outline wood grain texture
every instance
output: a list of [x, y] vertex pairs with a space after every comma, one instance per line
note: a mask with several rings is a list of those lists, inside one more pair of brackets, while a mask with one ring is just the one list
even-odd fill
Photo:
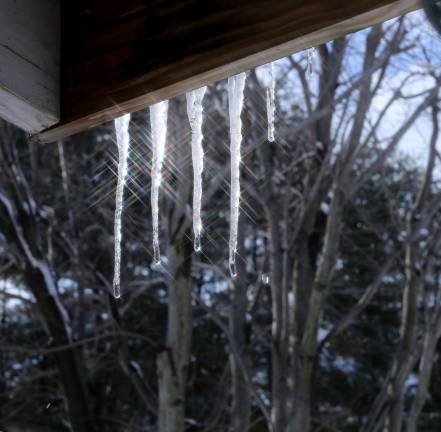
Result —
[[33, 134], [52, 125], [59, 121], [59, 68], [60, 44], [60, 9], [58, 0], [0, 0], [0, 116]]
[[251, 1], [229, 0], [88, 0], [75, 2], [63, 2], [61, 124], [36, 136], [42, 142], [52, 141], [112, 119], [126, 112], [133, 112], [161, 100], [175, 96], [192, 88], [198, 87], [334, 38], [341, 35], [410, 11], [418, 7], [418, 0], [255, 0]]

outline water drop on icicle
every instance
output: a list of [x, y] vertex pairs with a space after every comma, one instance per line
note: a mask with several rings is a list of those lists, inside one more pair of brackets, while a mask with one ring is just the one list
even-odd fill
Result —
[[191, 142], [193, 169], [194, 184], [193, 193], [193, 220], [194, 242], [194, 248], [197, 252], [201, 250], [201, 237], [202, 227], [201, 212], [202, 190], [202, 184], [203, 162], [204, 154], [202, 144], [203, 137], [202, 132], [203, 110], [202, 103], [206, 90], [205, 86], [198, 89], [191, 91], [186, 94], [187, 102], [187, 112], [191, 129]]
[[268, 86], [266, 90], [267, 112], [268, 126], [268, 141], [273, 143], [275, 139], [274, 136], [274, 129], [275, 107], [275, 86], [274, 67], [274, 63], [268, 64], [269, 76], [269, 82]]
[[239, 208], [240, 202], [240, 170], [242, 131], [241, 113], [243, 105], [243, 98], [246, 75], [245, 72], [228, 78], [229, 124], [230, 122], [230, 145], [231, 167], [230, 215], [230, 228], [229, 251], [229, 264], [231, 276], [233, 277], [237, 276], [236, 265], [237, 238], [238, 232]]
[[[234, 279], [237, 275], [236, 259], [235, 256], [231, 257], [230, 256], [229, 263], [229, 268], [230, 274]], [[236, 253], [234, 250], [234, 254]], [[230, 253], [231, 255], [231, 252]]]
[[264, 273], [266, 274], [262, 274], [261, 279], [264, 284], [267, 285], [270, 283], [270, 277], [268, 273]]
[[152, 139], [152, 157], [151, 180], [151, 200], [152, 214], [153, 236], [153, 258], [155, 264], [160, 264], [159, 231], [159, 188], [161, 181], [161, 174], [165, 153], [167, 129], [167, 121], [168, 101], [164, 101], [150, 106], [150, 116]]
[[126, 114], [114, 120], [118, 153], [118, 173], [116, 193], [115, 219], [114, 222], [114, 269], [113, 290], [115, 298], [120, 298], [120, 277], [121, 255], [122, 222], [123, 200], [123, 196], [127, 173], [127, 167], [129, 147], [129, 130], [130, 114]]

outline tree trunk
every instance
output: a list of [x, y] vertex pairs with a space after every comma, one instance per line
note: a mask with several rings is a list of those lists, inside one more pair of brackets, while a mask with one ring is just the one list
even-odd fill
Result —
[[[296, 398], [300, 395], [305, 395], [304, 390], [299, 390], [299, 385], [305, 386], [306, 382], [299, 382], [297, 377], [304, 367], [301, 363], [301, 359], [298, 357], [301, 335], [303, 334], [309, 307], [309, 301], [312, 289], [313, 277], [315, 269], [314, 260], [315, 251], [311, 252], [311, 246], [309, 236], [302, 232], [298, 237], [298, 245], [293, 277], [293, 289], [292, 289], [294, 301], [291, 331], [292, 337], [291, 359], [290, 380], [290, 400], [288, 401], [289, 413], [288, 432], [297, 432], [295, 420], [297, 409], [297, 404], [300, 403], [304, 406], [310, 404], [306, 401], [298, 402]], [[309, 417], [309, 413], [305, 413], [305, 417]], [[309, 423], [309, 419], [301, 422]], [[309, 389], [306, 394], [310, 394]], [[313, 257], [311, 260], [311, 253]]]
[[[183, 432], [185, 428], [185, 415], [186, 385], [190, 360], [190, 356], [192, 332], [192, 308], [191, 304], [192, 286], [191, 271], [193, 247], [190, 219], [186, 213], [186, 208], [191, 204], [191, 191], [192, 177], [190, 164], [181, 163], [191, 159], [189, 143], [182, 139], [185, 135], [180, 120], [181, 116], [177, 116], [173, 126], [175, 128], [174, 151], [170, 156], [176, 169], [176, 195], [168, 199], [168, 247], [167, 251], [168, 291], [168, 317], [166, 343], [166, 348], [158, 357], [157, 362], [159, 382], [159, 432]], [[175, 109], [183, 108], [177, 101]]]
[[[426, 321], [421, 358], [419, 366], [418, 383], [417, 389], [412, 404], [407, 424], [406, 432], [416, 432], [418, 419], [427, 397], [429, 388], [431, 374], [438, 341], [441, 335], [441, 304], [440, 306], [441, 294], [438, 282], [438, 290], [435, 303], [431, 308], [426, 308]], [[439, 107], [435, 103], [432, 107], [432, 117], [433, 129], [430, 148], [430, 152], [424, 181], [418, 196], [418, 201], [421, 206], [427, 198], [435, 164], [436, 153], [436, 145], [438, 141], [439, 132], [438, 115]], [[435, 236], [434, 246], [427, 259], [426, 270], [427, 274], [433, 274], [434, 270], [433, 268], [437, 259], [437, 255], [435, 251], [439, 250], [441, 240], [439, 235]]]
[[0, 141], [0, 160], [4, 161], [3, 169], [11, 185], [10, 192], [11, 198], [0, 194], [0, 211], [4, 210], [6, 224], [2, 228], [8, 242], [16, 245], [17, 259], [22, 266], [22, 270], [26, 284], [35, 297], [42, 320], [51, 339], [51, 347], [55, 348], [52, 355], [57, 365], [64, 391], [69, 419], [74, 432], [93, 432], [95, 428], [92, 412], [87, 393], [85, 373], [81, 363], [78, 348], [74, 347], [69, 317], [59, 299], [54, 278], [48, 265], [42, 257], [42, 253], [39, 247], [41, 241], [39, 233], [43, 225], [40, 220], [42, 216], [31, 194], [24, 176], [20, 168], [10, 156], [5, 142]]
[[406, 432], [417, 432], [417, 422], [427, 397], [432, 369], [433, 364], [436, 351], [436, 347], [441, 333], [441, 315], [438, 309], [438, 313], [431, 317], [428, 323], [424, 339], [422, 356], [420, 361], [418, 377], [418, 384], [415, 396], [414, 397], [407, 423]]
[[[429, 263], [431, 256], [425, 259], [420, 242], [419, 233], [423, 227], [428, 228], [423, 223], [429, 224], [431, 219], [427, 217], [428, 200], [436, 156], [436, 144], [438, 137], [438, 124], [437, 119], [438, 109], [434, 101], [432, 107], [432, 114], [433, 130], [428, 161], [424, 178], [413, 205], [406, 215], [405, 268], [405, 285], [402, 298], [402, 309], [399, 344], [389, 372], [389, 377], [376, 401], [363, 430], [369, 431], [373, 429], [375, 424], [375, 431], [384, 425], [385, 432], [400, 432], [402, 428], [402, 423], [405, 386], [405, 382], [420, 356], [420, 350], [416, 348], [419, 309], [418, 298], [423, 291], [425, 274], [431, 272], [431, 267]], [[415, 425], [419, 413], [418, 400], [413, 408], [414, 421]], [[426, 355], [430, 354], [431, 347], [427, 345], [428, 341], [424, 340]], [[420, 360], [427, 362], [428, 358]], [[419, 391], [424, 390], [419, 385]], [[424, 397], [427, 391], [426, 387]]]
[[[244, 233], [244, 224], [240, 222], [239, 235], [239, 246], [237, 264], [237, 277], [234, 282], [234, 288], [232, 294], [232, 306], [230, 318], [230, 331], [236, 347], [238, 356], [240, 355], [244, 366], [248, 367], [250, 362], [248, 351], [248, 339], [247, 322], [246, 317], [248, 304], [247, 293], [247, 278], [245, 260], [240, 257], [245, 257], [243, 241]], [[231, 432], [248, 432], [250, 424], [250, 388], [241, 365], [239, 365], [235, 355], [230, 354], [230, 362], [232, 381]]]
[[[85, 380], [85, 374], [79, 358], [78, 349], [72, 346], [73, 341], [67, 312], [59, 301], [54, 282], [50, 271], [45, 262], [36, 258], [31, 251], [34, 247], [29, 247], [28, 241], [23, 235], [26, 230], [21, 229], [12, 209], [12, 204], [6, 206], [9, 210], [10, 227], [4, 227], [4, 232], [9, 242], [19, 245], [23, 250], [22, 259], [25, 264], [23, 270], [26, 283], [36, 299], [42, 320], [52, 341], [51, 348], [64, 347], [54, 350], [53, 356], [57, 365], [64, 391], [67, 409], [73, 432], [86, 432], [95, 430], [91, 407], [88, 398]], [[25, 224], [28, 228], [33, 224], [29, 221]], [[22, 213], [22, 217], [26, 220], [28, 216]]]
[[190, 357], [190, 350], [192, 330], [191, 325], [191, 291], [192, 287], [191, 274], [191, 256], [192, 252], [191, 231], [187, 230], [184, 236], [169, 246], [168, 260], [169, 264], [170, 279], [168, 287], [169, 300], [168, 311], [168, 324], [166, 350], [161, 353], [158, 358], [159, 390], [159, 432], [184, 432], [185, 393]]
[[286, 426], [286, 418], [288, 387], [288, 373], [287, 369], [288, 363], [287, 318], [287, 299], [284, 294], [282, 287], [283, 267], [281, 235], [278, 225], [277, 208], [272, 208], [273, 211], [268, 215], [269, 229], [270, 269], [270, 278], [272, 305], [272, 336], [271, 355], [272, 361], [271, 370], [272, 392], [272, 403], [271, 420], [274, 432], [284, 431]]
[[45, 281], [50, 275], [45, 272], [49, 270], [43, 267], [44, 274], [37, 268], [27, 268], [25, 273], [26, 281], [37, 301], [40, 312], [44, 320], [50, 335], [53, 340], [52, 347], [64, 346], [69, 348], [57, 350], [53, 354], [58, 368], [66, 399], [66, 403], [69, 416], [73, 431], [78, 432], [93, 432], [95, 428], [91, 407], [88, 398], [85, 375], [79, 356], [78, 348], [74, 347], [68, 347], [73, 342], [71, 338], [69, 323], [66, 322], [67, 316], [66, 312], [60, 303], [56, 295], [47, 288], [48, 282], [54, 288], [53, 282]]
[[344, 195], [338, 183], [333, 188], [334, 192], [327, 221], [323, 247], [319, 264], [313, 281], [307, 316], [301, 340], [297, 348], [297, 353], [295, 372], [295, 407], [294, 428], [290, 429], [299, 432], [308, 432], [311, 428], [311, 406], [313, 374], [318, 345], [318, 331], [327, 295], [329, 282], [335, 265], [339, 245], [342, 215], [344, 206]]
[[[284, 284], [284, 254], [282, 238], [283, 234], [280, 228], [281, 216], [280, 194], [273, 184], [275, 167], [273, 161], [271, 146], [262, 144], [259, 148], [258, 154], [264, 177], [267, 181], [262, 186], [261, 190], [263, 205], [267, 222], [269, 253], [270, 281], [272, 310], [271, 368], [270, 373], [272, 403], [271, 412], [271, 427], [274, 432], [284, 431], [286, 424], [288, 386], [288, 375], [287, 371], [288, 361], [288, 330], [287, 311], [288, 301], [286, 288]], [[254, 115], [251, 120], [253, 127], [251, 128], [256, 143], [259, 138], [255, 134], [259, 127], [258, 118]], [[260, 101], [256, 96], [256, 92], [249, 92], [250, 100], [255, 106], [259, 106]], [[251, 80], [257, 87], [259, 84], [255, 72], [251, 76]]]
[[414, 213], [410, 212], [407, 216], [407, 231], [406, 254], [405, 264], [406, 282], [403, 294], [403, 308], [401, 328], [400, 334], [401, 338], [392, 369], [392, 377], [389, 388], [390, 406], [386, 419], [385, 428], [388, 432], [401, 432], [402, 416], [404, 397], [404, 387], [405, 381], [412, 368], [414, 361], [418, 310], [417, 309], [417, 295], [419, 290], [420, 284], [419, 276], [417, 275], [416, 266], [417, 253], [414, 239], [414, 226], [413, 222]]

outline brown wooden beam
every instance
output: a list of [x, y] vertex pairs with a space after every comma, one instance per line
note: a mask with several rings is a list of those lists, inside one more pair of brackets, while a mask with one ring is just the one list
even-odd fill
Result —
[[173, 97], [190, 89], [213, 82], [337, 37], [408, 12], [419, 7], [419, 0], [158, 0], [84, 0], [72, 2], [63, 2], [62, 19], [61, 123], [35, 136], [41, 142], [50, 142], [112, 119], [124, 113], [139, 110], [161, 100]]

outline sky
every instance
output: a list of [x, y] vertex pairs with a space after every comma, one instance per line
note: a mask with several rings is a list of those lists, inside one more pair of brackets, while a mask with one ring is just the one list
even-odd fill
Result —
[[[427, 75], [427, 61], [419, 54], [420, 50], [414, 50], [396, 57], [387, 72], [381, 92], [375, 98], [371, 107], [370, 113], [375, 115], [380, 112], [404, 78], [411, 74], [415, 74], [407, 83], [404, 91], [406, 95], [419, 93], [434, 86], [434, 80]], [[430, 111], [426, 110], [418, 119], [400, 142], [396, 155], [406, 157], [423, 167], [426, 162], [432, 128]], [[408, 24], [407, 29], [407, 40], [420, 40], [427, 54], [431, 58], [431, 63], [441, 74], [441, 36], [430, 26], [422, 10], [418, 10], [407, 15]], [[392, 135], [422, 99], [424, 95], [419, 98], [400, 100], [391, 106], [380, 127], [380, 135], [386, 137]], [[351, 54], [347, 56], [345, 66], [349, 74], [360, 73], [362, 65], [360, 55], [357, 51], [357, 42], [364, 43], [366, 30], [361, 30], [351, 36]], [[288, 92], [301, 102], [303, 96], [296, 79], [287, 85]], [[288, 66], [287, 59], [282, 59], [276, 62], [276, 75], [282, 75]], [[257, 69], [258, 77], [266, 84], [269, 69], [265, 65]], [[281, 111], [289, 110], [284, 101], [284, 95], [279, 91], [278, 102]], [[313, 74], [310, 78], [313, 89], [317, 84], [317, 76]], [[317, 53], [313, 59], [313, 70], [318, 68]], [[305, 51], [294, 55], [296, 58], [305, 57]], [[392, 23], [390, 21], [383, 24], [386, 26]]]
[[[396, 82], [401, 82], [403, 78], [411, 72], [418, 74], [410, 80], [406, 88], [411, 88], [411, 92], [416, 94], [434, 86], [434, 80], [426, 75], [425, 60], [421, 58], [406, 57], [398, 63], [395, 73], [389, 77], [391, 90], [385, 93], [374, 102], [374, 109], [380, 110], [391, 95]], [[408, 156], [418, 164], [425, 165], [428, 154], [429, 144], [432, 131], [431, 113], [427, 109], [419, 118], [406, 134], [400, 143], [398, 151]], [[437, 70], [441, 73], [441, 62], [436, 59], [441, 59], [441, 36], [431, 27], [426, 18], [423, 11], [419, 10], [409, 14], [407, 18], [412, 21], [410, 36], [420, 39]], [[410, 113], [421, 100], [421, 97], [414, 100], [403, 100], [391, 107], [383, 127], [383, 132], [388, 135], [400, 121]], [[409, 93], [408, 89], [405, 93]]]

